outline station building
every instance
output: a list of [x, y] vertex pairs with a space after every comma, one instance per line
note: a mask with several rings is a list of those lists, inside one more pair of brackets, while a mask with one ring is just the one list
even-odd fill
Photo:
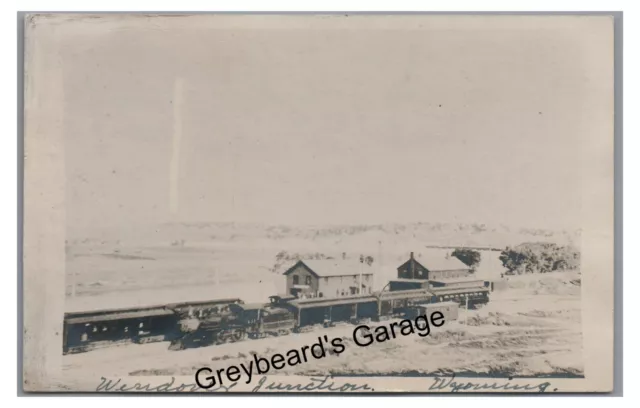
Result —
[[490, 282], [486, 281], [472, 273], [471, 268], [455, 257], [450, 256], [448, 252], [432, 252], [426, 257], [417, 257], [411, 252], [409, 259], [397, 268], [398, 278], [390, 281], [389, 286], [389, 291], [393, 292], [420, 289], [425, 289], [433, 295], [432, 302], [441, 302], [452, 301], [466, 304], [480, 302], [484, 302], [490, 290]]
[[418, 279], [435, 280], [453, 278], [461, 278], [471, 276], [471, 268], [455, 257], [443, 253], [422, 258], [420, 257], [415, 257], [413, 252], [411, 252], [409, 260], [397, 268], [399, 279]]
[[300, 260], [283, 273], [286, 277], [286, 294], [300, 298], [336, 298], [349, 296], [371, 294], [373, 285], [374, 270], [371, 266], [358, 260], [330, 259], [323, 260]]
[[416, 256], [411, 252], [409, 259], [397, 268], [397, 279], [390, 281], [390, 291], [418, 289], [423, 288], [428, 289], [432, 287], [449, 286], [448, 283], [467, 281], [470, 283], [478, 280], [474, 278], [471, 268], [455, 257], [451, 256], [444, 252], [432, 252], [426, 256]]

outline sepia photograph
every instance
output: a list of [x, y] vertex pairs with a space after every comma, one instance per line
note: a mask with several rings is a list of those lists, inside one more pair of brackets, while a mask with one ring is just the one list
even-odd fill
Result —
[[23, 386], [26, 391], [68, 392], [521, 393], [609, 392], [613, 389], [614, 280], [614, 19], [611, 15], [281, 14], [35, 14], [24, 19], [24, 275]]

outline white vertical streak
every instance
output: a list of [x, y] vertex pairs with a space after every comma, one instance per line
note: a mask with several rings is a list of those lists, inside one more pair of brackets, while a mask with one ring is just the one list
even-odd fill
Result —
[[179, 170], [180, 149], [182, 134], [182, 115], [183, 93], [183, 78], [177, 77], [174, 83], [173, 102], [173, 131], [172, 146], [170, 164], [170, 210], [172, 214], [177, 214], [179, 206]]
[[21, 379], [24, 391], [55, 391], [62, 378], [62, 349], [64, 333], [63, 320], [67, 279], [66, 249], [67, 205], [65, 192], [68, 187], [65, 169], [65, 114], [67, 103], [65, 92], [66, 79], [60, 32], [55, 17], [31, 14], [25, 16], [24, 97], [24, 175], [23, 196], [23, 297], [21, 301], [23, 310], [23, 369]]

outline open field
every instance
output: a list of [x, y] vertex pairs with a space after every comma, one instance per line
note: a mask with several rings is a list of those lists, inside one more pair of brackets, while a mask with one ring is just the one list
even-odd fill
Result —
[[[67, 244], [67, 312], [221, 298], [239, 297], [249, 302], [266, 301], [269, 295], [284, 291], [284, 281], [281, 275], [293, 261], [276, 261], [277, 254], [284, 251], [291, 256], [298, 254], [305, 256], [319, 255], [340, 258], [344, 252], [347, 257], [371, 256], [375, 259], [372, 265], [377, 287], [380, 288], [396, 275], [396, 267], [406, 260], [411, 251], [425, 255], [443, 256], [452, 249], [434, 249], [433, 246], [445, 246], [490, 247], [498, 249], [528, 241], [544, 241], [560, 243], [570, 243], [576, 240], [576, 236], [563, 232], [554, 233], [534, 230], [512, 230], [505, 228], [490, 228], [480, 225], [423, 224], [335, 227], [318, 228], [264, 227], [251, 225], [205, 224], [171, 224], [161, 229], [128, 232], [116, 231], [98, 237], [72, 240]], [[504, 270], [498, 259], [499, 251], [482, 250], [483, 260], [477, 274], [486, 279], [497, 279]]]

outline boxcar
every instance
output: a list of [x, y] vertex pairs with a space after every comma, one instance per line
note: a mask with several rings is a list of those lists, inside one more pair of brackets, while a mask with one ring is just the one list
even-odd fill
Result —
[[460, 289], [458, 288], [431, 288], [430, 290], [434, 296], [432, 303], [439, 302], [456, 302], [462, 306], [468, 305], [469, 308], [474, 308], [478, 305], [489, 303], [489, 295], [490, 289], [483, 286], [481, 287], [476, 287]]
[[173, 311], [161, 307], [157, 308], [146, 308], [135, 310], [108, 310], [85, 313], [66, 314], [64, 320], [63, 354], [82, 352], [114, 344], [135, 342], [144, 343], [168, 340], [167, 335], [173, 332], [177, 323], [177, 317]]

